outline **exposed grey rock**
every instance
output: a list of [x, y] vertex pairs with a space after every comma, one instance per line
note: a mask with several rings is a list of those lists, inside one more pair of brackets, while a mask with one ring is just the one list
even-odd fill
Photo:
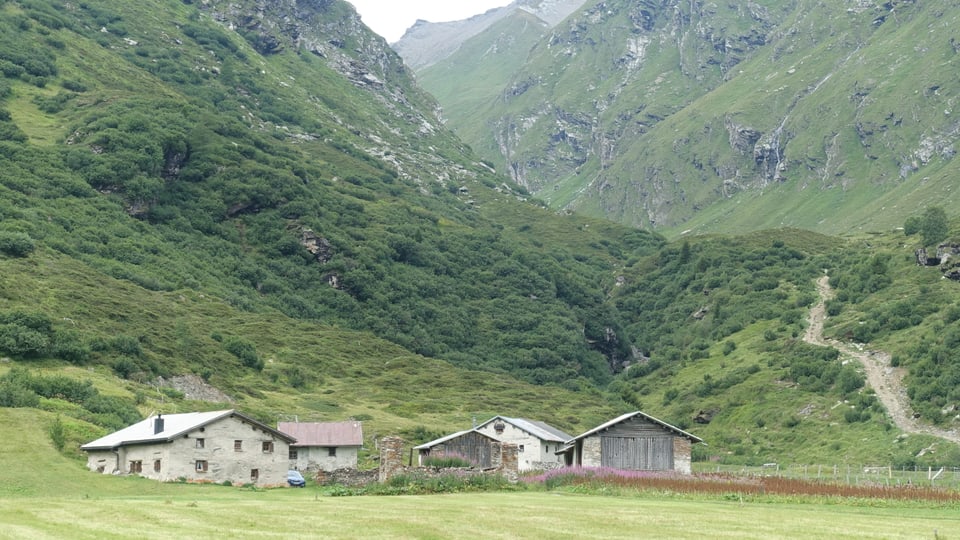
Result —
[[464, 20], [447, 22], [433, 22], [419, 20], [396, 42], [391, 45], [401, 56], [406, 64], [416, 70], [427, 67], [451, 55], [466, 41], [519, 10], [526, 11], [541, 20], [546, 27], [553, 27], [582, 6], [586, 0], [517, 0], [507, 6], [492, 9]]

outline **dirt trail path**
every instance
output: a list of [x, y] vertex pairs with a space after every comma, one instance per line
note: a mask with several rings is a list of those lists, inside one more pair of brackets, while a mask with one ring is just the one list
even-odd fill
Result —
[[855, 358], [863, 365], [868, 383], [875, 391], [878, 399], [886, 409], [893, 423], [904, 432], [930, 435], [938, 437], [960, 444], [960, 434], [955, 430], [945, 430], [925, 423], [913, 417], [906, 392], [902, 382], [907, 370], [903, 368], [895, 368], [890, 365], [890, 355], [886, 352], [864, 350], [857, 345], [824, 338], [823, 330], [826, 313], [825, 302], [833, 297], [833, 292], [829, 285], [829, 278], [824, 276], [817, 280], [817, 287], [820, 298], [817, 304], [811, 308], [808, 327], [803, 339], [808, 343], [836, 348], [844, 355]]

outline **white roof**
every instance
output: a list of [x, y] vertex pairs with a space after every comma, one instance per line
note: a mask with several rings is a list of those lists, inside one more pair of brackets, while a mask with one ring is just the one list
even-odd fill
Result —
[[413, 449], [420, 450], [429, 449], [433, 447], [466, 434], [474, 432], [486, 438], [496, 442], [497, 439], [475, 429], [470, 429], [451, 434], [434, 440], [415, 447]]
[[[127, 445], [163, 442], [167, 442], [193, 430], [229, 416], [239, 416], [245, 421], [255, 424], [260, 428], [279, 435], [284, 439], [295, 440], [292, 436], [281, 433], [234, 410], [230, 409], [218, 411], [186, 413], [151, 416], [142, 421], [88, 443], [81, 446], [82, 450], [95, 450], [112, 449]], [[161, 418], [163, 422], [163, 431], [155, 432], [156, 419]]]
[[500, 416], [496, 416], [477, 427], [483, 427], [499, 419], [512, 425], [544, 441], [564, 443], [574, 437], [546, 423], [523, 418], [515, 418]]
[[702, 439], [656, 418], [639, 411], [626, 413], [584, 433], [568, 441], [564, 447], [556, 453], [559, 454], [568, 451], [576, 440], [583, 439], [598, 432], [603, 431], [615, 425], [634, 417], [639, 417], [658, 425], [667, 430], [686, 438], [695, 443], [703, 443]]

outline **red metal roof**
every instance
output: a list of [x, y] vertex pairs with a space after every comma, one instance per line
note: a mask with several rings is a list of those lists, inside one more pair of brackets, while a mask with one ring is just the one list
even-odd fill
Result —
[[362, 446], [363, 440], [361, 421], [345, 421], [343, 422], [278, 422], [278, 430], [296, 438], [296, 442], [291, 447], [319, 446], [323, 447], [342, 446]]

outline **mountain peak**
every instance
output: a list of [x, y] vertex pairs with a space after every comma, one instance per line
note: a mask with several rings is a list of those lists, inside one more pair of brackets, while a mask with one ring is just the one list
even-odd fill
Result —
[[532, 14], [549, 27], [555, 26], [583, 5], [586, 0], [518, 0], [508, 5], [491, 9], [463, 20], [443, 22], [432, 22], [420, 20], [410, 27], [400, 39], [391, 45], [412, 69], [422, 69], [448, 57], [456, 51], [464, 42], [482, 32], [499, 21], [520, 11]]

